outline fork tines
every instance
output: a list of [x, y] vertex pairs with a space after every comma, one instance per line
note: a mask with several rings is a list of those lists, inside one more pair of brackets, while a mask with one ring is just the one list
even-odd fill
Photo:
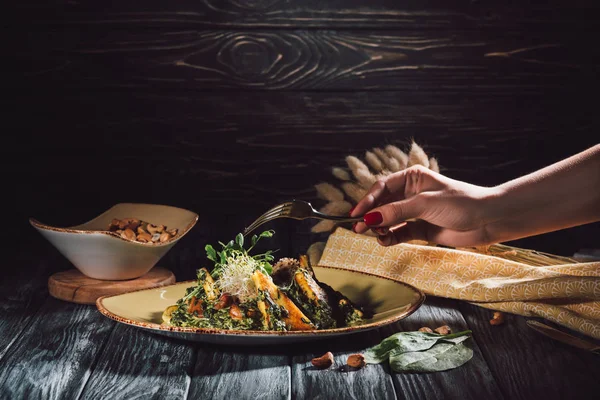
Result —
[[292, 202], [287, 202], [278, 205], [270, 209], [263, 214], [259, 217], [249, 226], [244, 230], [244, 236], [248, 235], [251, 232], [261, 225], [275, 219], [286, 215], [290, 211], [293, 204]]

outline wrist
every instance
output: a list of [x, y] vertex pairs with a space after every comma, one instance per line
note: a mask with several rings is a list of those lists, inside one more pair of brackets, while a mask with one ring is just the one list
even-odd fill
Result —
[[516, 211], [511, 208], [510, 193], [504, 185], [500, 185], [493, 187], [486, 188], [482, 193], [480, 212], [480, 218], [486, 233], [486, 242], [491, 243], [497, 243], [504, 240], [509, 233], [506, 230], [506, 226], [511, 225], [507, 222]]

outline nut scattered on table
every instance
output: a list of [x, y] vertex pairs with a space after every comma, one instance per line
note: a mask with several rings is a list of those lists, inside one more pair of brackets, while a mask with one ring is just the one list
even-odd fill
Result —
[[347, 364], [347, 365], [353, 368], [361, 368], [365, 366], [366, 365], [365, 358], [362, 354], [353, 354], [349, 356], [348, 355]]
[[423, 327], [418, 330], [419, 332], [432, 333], [433, 333], [433, 330], [431, 328], [427, 327]]
[[504, 314], [501, 312], [496, 311], [496, 312], [493, 313], [493, 317], [490, 321], [490, 324], [493, 325], [499, 325], [503, 323], [504, 323], [505, 319]]
[[451, 333], [451, 330], [449, 326], [445, 325], [444, 325], [434, 329], [434, 332], [439, 334], [442, 335], [446, 335]]
[[311, 362], [313, 366], [319, 369], [326, 369], [332, 366], [334, 362], [334, 358], [332, 352], [328, 352], [321, 356], [322, 357], [314, 358], [311, 361]]
[[120, 219], [114, 218], [108, 226], [109, 231], [114, 232], [118, 234], [125, 239], [142, 243], [164, 243], [176, 236], [178, 232], [178, 228], [169, 229], [164, 225], [157, 225], [134, 218], [126, 218]]

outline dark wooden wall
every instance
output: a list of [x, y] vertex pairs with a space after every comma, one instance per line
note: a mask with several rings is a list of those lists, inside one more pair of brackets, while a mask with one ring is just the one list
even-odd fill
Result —
[[[202, 261], [205, 241], [227, 240], [268, 207], [294, 196], [316, 202], [313, 184], [330, 179], [329, 166], [341, 165], [346, 154], [362, 155], [366, 149], [391, 143], [404, 147], [413, 139], [439, 160], [444, 174], [478, 184], [493, 185], [547, 165], [598, 142], [598, 3], [593, 1], [359, 0], [273, 0], [91, 1], [27, 0], [14, 4], [2, 26], [11, 56], [4, 59], [3, 99], [5, 143], [3, 154], [10, 223], [18, 232], [3, 232], [12, 247], [44, 246], [43, 240], [26, 222], [31, 215], [47, 223], [66, 225], [84, 222], [117, 202], [133, 201], [169, 204], [195, 210], [202, 216], [192, 234], [171, 252], [189, 252], [190, 265]], [[519, 241], [518, 245], [568, 255], [583, 247], [598, 247], [599, 227], [592, 225]], [[275, 226], [288, 240], [309, 243], [308, 224], [280, 222]]]

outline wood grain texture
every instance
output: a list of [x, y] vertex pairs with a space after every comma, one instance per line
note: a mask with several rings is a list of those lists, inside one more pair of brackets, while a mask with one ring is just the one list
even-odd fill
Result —
[[[369, 332], [351, 335], [330, 340], [296, 346], [294, 350], [295, 355], [292, 360], [292, 399], [332, 399], [336, 398], [351, 399], [390, 399], [403, 398], [403, 396], [397, 396], [389, 373], [389, 369], [382, 365], [370, 365], [358, 370], [349, 369], [346, 363], [349, 355], [362, 352], [368, 347], [379, 343], [382, 338], [379, 332], [375, 330]], [[335, 362], [333, 366], [325, 370], [319, 370], [312, 365], [311, 361], [314, 357], [319, 357], [329, 351], [333, 353]]]
[[0, 363], [13, 344], [17, 343], [22, 333], [27, 331], [28, 327], [35, 319], [36, 314], [48, 297], [46, 285], [48, 275], [53, 269], [50, 263], [45, 260], [40, 261], [22, 256], [11, 262], [12, 266], [16, 271], [4, 271], [5, 275], [0, 284]]
[[[39, 277], [70, 267], [63, 257], [26, 223], [29, 216], [60, 225], [78, 224], [121, 201], [170, 204], [199, 212], [200, 222], [161, 260], [181, 281], [193, 278], [195, 270], [205, 264], [204, 244], [227, 241], [269, 206], [296, 196], [319, 204], [313, 184], [332, 180], [330, 166], [344, 166], [345, 155], [361, 155], [372, 147], [395, 143], [405, 149], [413, 138], [439, 160], [445, 175], [483, 185], [500, 183], [580, 151], [598, 141], [595, 103], [585, 99], [598, 91], [597, 3], [590, 0], [558, 1], [332, 0], [181, 0], [176, 2], [124, 0], [108, 4], [91, 1], [28, 0], [7, 6], [3, 27], [9, 39], [2, 102], [8, 144], [0, 147], [0, 162], [12, 181], [7, 189], [10, 211], [4, 222], [13, 228], [3, 233], [14, 261], [27, 254], [29, 262], [11, 263], [33, 278], [0, 281], [0, 398], [184, 398], [239, 399], [340, 398], [475, 399], [590, 398], [587, 393], [597, 393], [598, 362], [590, 356], [538, 337], [518, 318], [494, 330], [488, 324], [489, 311], [454, 301], [430, 298], [414, 315], [387, 329], [336, 340], [287, 347], [247, 348], [199, 345], [159, 338], [105, 319], [92, 308], [50, 299]], [[391, 374], [387, 365], [378, 365], [351, 372], [311, 370], [310, 358], [332, 350], [341, 365], [349, 353], [360, 351], [394, 332], [444, 324], [472, 329], [475, 357], [460, 369], [434, 374]], [[598, 225], [549, 234], [519, 245], [568, 256], [581, 247], [597, 247]], [[296, 256], [324, 236], [310, 233], [310, 223], [285, 220], [268, 225], [279, 233], [268, 246], [281, 249], [277, 256]]]
[[[275, 93], [253, 92], [232, 94], [218, 93], [199, 94], [113, 93], [65, 96], [60, 102], [52, 102], [53, 96], [18, 96], [5, 103], [9, 111], [27, 104], [35, 113], [35, 119], [22, 119], [15, 126], [15, 147], [2, 149], [4, 154], [15, 151], [20, 155], [34, 154], [38, 162], [47, 166], [42, 170], [28, 160], [20, 158], [11, 164], [23, 176], [43, 176], [58, 183], [55, 191], [73, 192], [81, 184], [91, 187], [95, 178], [102, 178], [103, 185], [111, 185], [109, 192], [129, 197], [175, 196], [189, 188], [165, 186], [169, 180], [192, 175], [206, 185], [238, 180], [242, 187], [214, 186], [201, 197], [225, 197], [232, 189], [242, 195], [280, 196], [290, 194], [283, 185], [280, 192], [273, 193], [269, 183], [286, 184], [289, 191], [310, 190], [300, 178], [319, 179], [308, 175], [318, 171], [329, 176], [328, 166], [345, 166], [344, 156], [351, 154], [362, 157], [365, 151], [373, 147], [394, 144], [408, 151], [412, 138], [423, 146], [427, 153], [438, 158], [444, 172], [458, 179], [474, 179], [480, 183], [497, 183], [522, 171], [541, 166], [595, 142], [597, 138], [592, 135], [598, 127], [597, 121], [589, 115], [594, 106], [579, 98], [535, 95], [515, 97], [440, 95], [430, 98], [422, 93], [368, 92], [346, 93]], [[141, 170], [133, 176], [142, 181], [148, 176], [157, 182], [156, 188], [146, 184], [142, 190], [131, 189], [131, 169]], [[95, 195], [105, 195], [97, 185]], [[23, 185], [42, 183], [22, 181]]]
[[267, 348], [251, 348], [214, 347], [209, 345], [200, 347], [197, 353], [197, 357], [189, 389], [188, 398], [229, 399], [233, 398], [245, 400], [268, 399], [290, 399], [290, 358], [284, 353]]
[[[438, 398], [449, 399], [481, 398], [492, 399], [503, 399], [505, 395], [503, 388], [497, 384], [494, 376], [487, 363], [489, 349], [480, 348], [477, 330], [473, 330], [472, 337], [465, 343], [474, 349], [474, 357], [461, 367], [451, 370], [437, 373], [425, 374], [410, 373], [398, 374], [392, 374], [397, 393], [403, 393], [406, 399]], [[382, 333], [384, 338], [398, 331], [415, 331], [425, 326], [435, 329], [440, 326], [447, 325], [455, 332], [471, 329], [458, 309], [458, 301], [429, 296], [424, 304], [414, 314], [392, 326], [383, 329]], [[498, 358], [502, 356], [495, 353], [494, 357]]]
[[83, 389], [95, 362], [102, 350], [103, 344], [114, 324], [90, 306], [77, 305], [50, 298], [43, 306], [32, 323], [5, 355], [2, 361], [3, 366], [0, 370], [0, 397], [11, 399], [27, 398], [52, 399], [77, 398]]
[[109, 398], [134, 399], [185, 399], [188, 393], [191, 371], [193, 367], [195, 347], [192, 342], [186, 342], [171, 340], [163, 336], [149, 333], [137, 328], [128, 327], [122, 324], [117, 324], [107, 341], [103, 351], [80, 397], [84, 399], [105, 399]]
[[[144, 2], [143, 8], [133, 0], [121, 1], [108, 7], [89, 1], [74, 2], [61, 0], [47, 1], [29, 0], [17, 3], [16, 9], [23, 18], [37, 25], [82, 25], [99, 24], [113, 26], [137, 27], [175, 25], [180, 26], [201, 26], [217, 28], [240, 26], [256, 28], [273, 27], [283, 28], [294, 27], [351, 27], [372, 28], [391, 27], [446, 28], [450, 26], [458, 26], [472, 28], [497, 27], [552, 27], [556, 28], [573, 27], [586, 23], [593, 24], [588, 14], [598, 8], [597, 2], [587, 1], [566, 2], [555, 0], [543, 2], [532, 1], [510, 2], [498, 0], [486, 1], [459, 0], [451, 3], [441, 0], [407, 0], [392, 2], [381, 0], [328, 1], [310, 0], [185, 0], [174, 3], [155, 0]], [[14, 22], [9, 19], [6, 24]]]
[[[200, 214], [199, 235], [208, 240], [228, 240], [273, 204], [296, 197], [322, 204], [316, 197], [315, 184], [322, 181], [336, 182], [330, 171], [331, 166], [345, 167], [346, 155], [363, 156], [367, 149], [393, 144], [407, 150], [411, 139], [422, 145], [427, 153], [438, 158], [443, 174], [480, 185], [494, 185], [542, 167], [582, 150], [596, 142], [600, 125], [594, 117], [594, 104], [577, 95], [566, 92], [543, 95], [494, 96], [490, 95], [465, 96], [459, 92], [436, 96], [423, 92], [398, 93], [394, 92], [316, 93], [308, 92], [180, 93], [142, 92], [65, 95], [58, 102], [54, 96], [16, 96], [4, 103], [14, 134], [14, 146], [0, 149], [6, 160], [14, 153], [19, 154], [10, 166], [18, 177], [14, 184], [15, 193], [44, 193], [44, 202], [35, 195], [23, 196], [14, 205], [14, 227], [31, 217], [59, 225], [78, 224], [122, 200], [170, 204], [193, 210]], [[595, 247], [594, 227], [587, 227], [544, 237], [534, 245], [540, 250], [569, 256], [580, 247]], [[27, 226], [27, 239], [18, 243], [43, 240]], [[300, 225], [277, 222], [274, 227], [282, 231]]]
[[[597, 378], [600, 373], [600, 365], [597, 355], [554, 341], [539, 334], [527, 326], [525, 318], [507, 314], [505, 323], [498, 326], [489, 325], [493, 312], [461, 301], [459, 308], [474, 332], [475, 338], [483, 353], [493, 376], [507, 398], [514, 399], [530, 399], [543, 391], [546, 399], [557, 399], [572, 398], [589, 399], [596, 398], [600, 387], [600, 383]], [[540, 365], [533, 369], [531, 365]], [[551, 386], [551, 391], [547, 390]]]
[[151, 271], [137, 279], [122, 281], [106, 281], [90, 278], [84, 275], [79, 271], [75, 269], [55, 273], [48, 278], [48, 290], [50, 295], [58, 299], [80, 304], [94, 304], [99, 297], [120, 294], [131, 291], [167, 285], [175, 283], [175, 275], [170, 271], [164, 268], [158, 267], [154, 267]]
[[12, 64], [18, 66], [13, 79], [4, 82], [5, 87], [67, 90], [121, 88], [144, 88], [214, 90], [386, 90], [452, 92], [459, 89], [464, 93], [511, 93], [540, 92], [578, 85], [582, 91], [589, 85], [597, 85], [599, 51], [591, 38], [572, 32], [531, 32], [524, 36], [521, 31], [468, 31], [453, 29], [443, 31], [397, 30], [384, 31], [276, 30], [246, 31], [224, 30], [113, 30], [92, 26], [83, 31], [31, 31], [22, 33], [27, 42], [23, 50], [17, 52]]

